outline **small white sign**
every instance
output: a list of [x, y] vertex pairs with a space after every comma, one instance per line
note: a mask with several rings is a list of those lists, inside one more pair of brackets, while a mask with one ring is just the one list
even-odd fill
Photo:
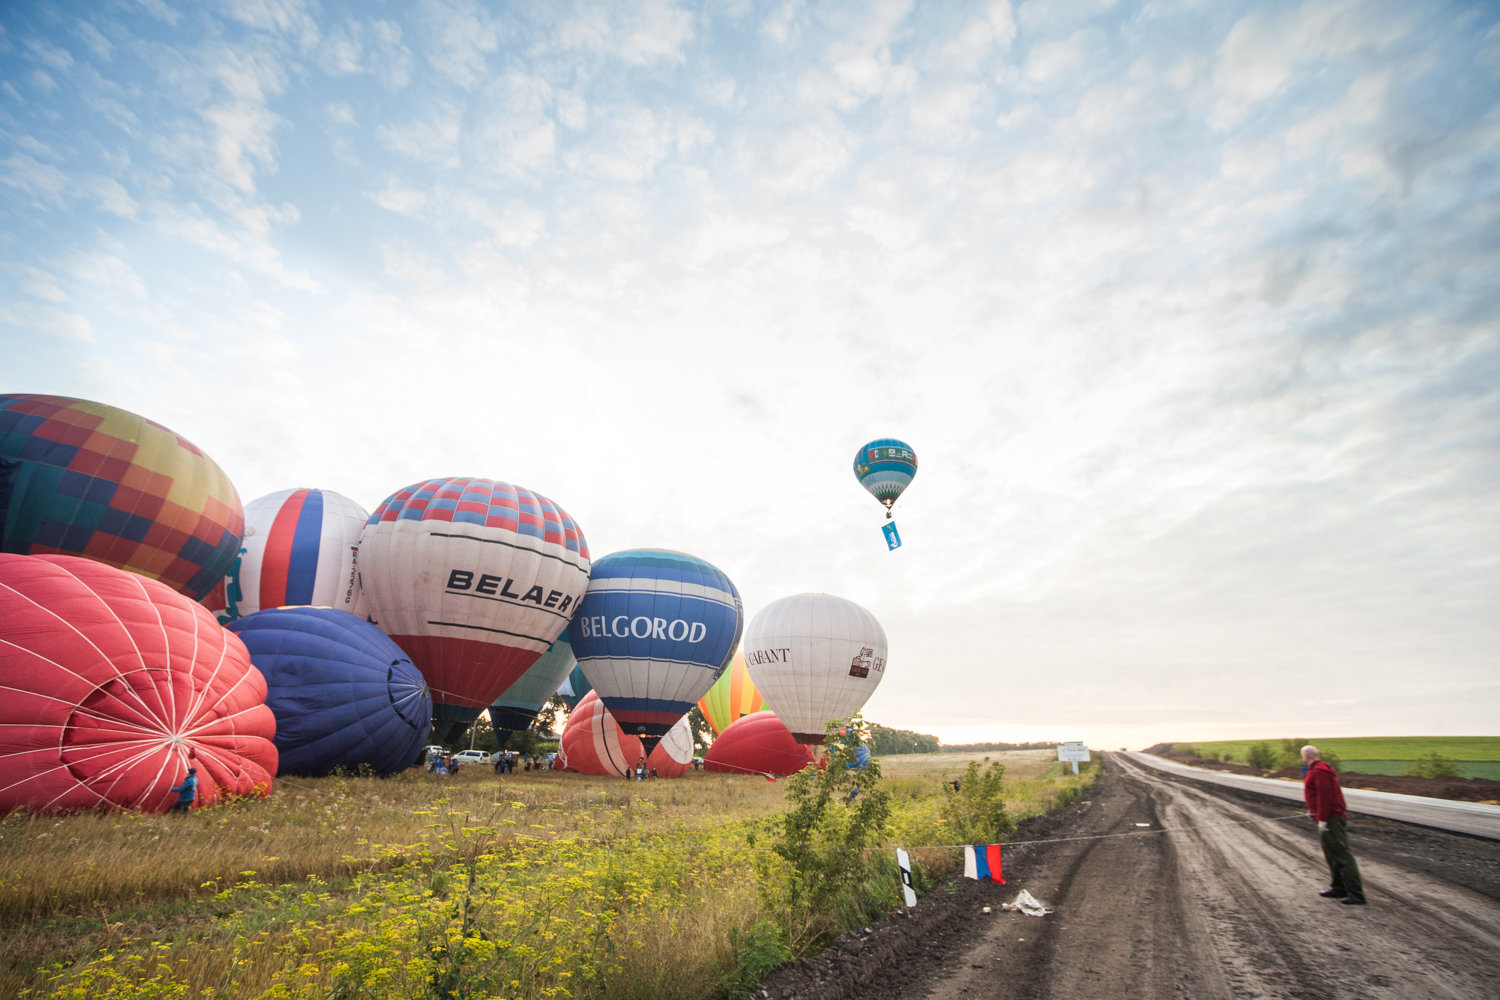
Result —
[[905, 904], [908, 908], [916, 906], [917, 900], [913, 885], [909, 857], [905, 849], [897, 848], [896, 852], [905, 900]]
[[1083, 742], [1067, 742], [1059, 745], [1057, 759], [1061, 762], [1090, 762], [1090, 752]]

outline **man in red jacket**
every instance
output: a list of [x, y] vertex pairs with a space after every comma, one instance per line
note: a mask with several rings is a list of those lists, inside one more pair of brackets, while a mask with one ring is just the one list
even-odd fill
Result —
[[1340, 899], [1346, 905], [1362, 905], [1366, 903], [1358, 866], [1348, 844], [1346, 806], [1336, 773], [1329, 764], [1321, 760], [1320, 751], [1313, 745], [1300, 748], [1305, 769], [1304, 798], [1310, 815], [1318, 824], [1323, 852], [1331, 873], [1331, 887], [1319, 895]]

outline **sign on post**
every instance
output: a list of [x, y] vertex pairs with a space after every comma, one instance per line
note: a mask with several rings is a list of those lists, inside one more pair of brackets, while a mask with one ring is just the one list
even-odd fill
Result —
[[905, 849], [897, 848], [896, 853], [904, 894], [905, 904], [908, 908], [916, 906], [917, 901], [913, 884], [909, 857]]
[[1076, 776], [1079, 772], [1078, 763], [1091, 761], [1089, 751], [1084, 742], [1066, 742], [1058, 745], [1058, 762], [1072, 762], [1072, 773]]

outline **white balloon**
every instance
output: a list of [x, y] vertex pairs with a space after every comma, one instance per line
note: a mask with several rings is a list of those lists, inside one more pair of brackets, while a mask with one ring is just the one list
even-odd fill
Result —
[[775, 711], [800, 744], [822, 744], [827, 722], [850, 717], [860, 710], [883, 678], [887, 653], [886, 634], [872, 613], [854, 602], [830, 594], [799, 594], [777, 600], [758, 613], [747, 628], [742, 647], [748, 672], [768, 707]]
[[280, 491], [257, 498], [244, 506], [245, 524], [241, 553], [226, 580], [226, 608], [210, 608], [222, 620], [246, 616], [262, 609], [293, 605], [332, 607], [363, 616], [355, 567], [355, 552], [369, 513], [353, 500], [328, 490], [299, 488]]

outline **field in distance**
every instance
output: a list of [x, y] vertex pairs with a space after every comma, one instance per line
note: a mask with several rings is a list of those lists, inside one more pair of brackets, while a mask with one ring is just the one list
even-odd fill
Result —
[[[1375, 774], [1401, 775], [1412, 762], [1434, 753], [1454, 761], [1463, 777], [1500, 779], [1500, 736], [1475, 736], [1453, 737], [1418, 736], [1414, 737], [1377, 737], [1309, 738], [1305, 741], [1338, 756], [1341, 770]], [[1227, 753], [1231, 761], [1247, 764], [1249, 748], [1260, 741], [1279, 751], [1282, 737], [1261, 740], [1226, 740], [1174, 744], [1175, 752], [1196, 753], [1199, 757], [1222, 759]]]

